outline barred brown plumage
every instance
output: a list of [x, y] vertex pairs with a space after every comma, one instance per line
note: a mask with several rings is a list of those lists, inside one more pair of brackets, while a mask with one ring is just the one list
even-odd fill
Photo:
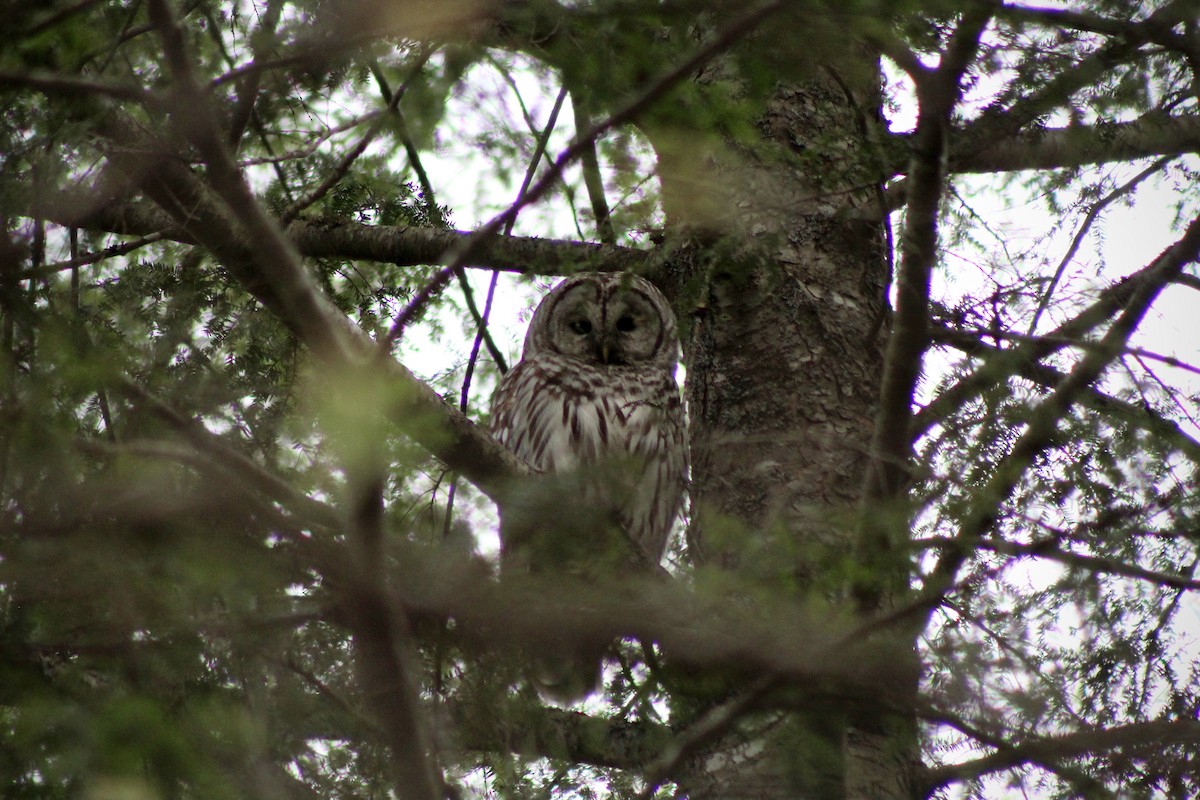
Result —
[[[522, 359], [502, 379], [493, 398], [491, 427], [497, 438], [534, 469], [578, 480], [579, 492], [568, 495], [594, 517], [551, 533], [580, 541], [547, 543], [544, 534], [505, 517], [501, 531], [506, 569], [517, 563], [533, 571], [562, 570], [574, 575], [591, 573], [589, 559], [609, 565], [639, 563], [648, 570], [661, 561], [683, 499], [688, 459], [683, 407], [675, 377], [679, 347], [674, 316], [664, 296], [646, 280], [632, 275], [583, 273], [560, 282], [538, 305], [527, 332]], [[594, 690], [602, 652], [577, 654], [559, 675], [537, 680], [541, 689], [556, 699], [573, 700]], [[617, 546], [625, 555], [612, 562], [612, 521], [628, 538]]]

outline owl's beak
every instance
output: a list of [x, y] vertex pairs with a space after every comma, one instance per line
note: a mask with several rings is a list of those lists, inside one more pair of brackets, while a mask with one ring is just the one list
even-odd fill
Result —
[[605, 336], [600, 338], [596, 345], [596, 355], [600, 355], [600, 361], [609, 365], [613, 363], [624, 363], [625, 357], [616, 336]]
[[602, 362], [607, 365], [623, 363], [623, 357], [621, 349], [614, 336], [603, 336], [598, 343], [598, 353]]

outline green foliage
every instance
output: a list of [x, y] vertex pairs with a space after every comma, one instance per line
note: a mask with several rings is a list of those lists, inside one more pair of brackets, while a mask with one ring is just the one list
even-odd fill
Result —
[[[395, 614], [395, 664], [406, 669], [448, 780], [467, 797], [562, 798], [673, 796], [669, 779], [650, 792], [645, 771], [742, 695], [778, 654], [755, 652], [705, 668], [659, 642], [614, 641], [604, 694], [578, 713], [549, 708], [524, 680], [539, 631], [508, 634], [499, 605], [472, 628], [441, 612], [455, 590], [496, 588], [493, 505], [428, 453], [448, 435], [385, 370], [325, 361], [185, 229], [170, 190], [152, 196], [109, 165], [121, 147], [98, 131], [118, 113], [147, 133], [146, 170], [181, 164], [215, 193], [221, 177], [176, 103], [180, 77], [149, 2], [18, 2], [0, 18], [0, 100], [0, 618], [0, 784], [9, 798], [383, 797], [397, 791], [395, 739], [363, 685], [359, 605], [378, 577]], [[908, 706], [831, 688], [788, 665], [722, 729], [687, 745], [700, 751], [719, 738], [772, 741], [795, 784], [834, 796], [848, 757], [841, 738], [849, 720], [907, 746], [912, 731], [888, 729], [898, 717], [922, 715], [927, 759], [936, 769], [1040, 737], [1159, 720], [1195, 720], [1199, 680], [1193, 643], [1199, 515], [1193, 376], [1164, 379], [1151, 354], [1129, 349], [1058, 419], [1044, 448], [1014, 468], [1014, 446], [1106, 326], [1057, 342], [1044, 333], [1094, 303], [1113, 275], [1094, 247], [1107, 235], [1094, 218], [1134, 200], [1140, 162], [1099, 168], [1065, 159], [1063, 166], [986, 179], [957, 177], [944, 199], [932, 332], [910, 491], [864, 509], [841, 501], [869, 457], [870, 419], [817, 417], [877, 390], [877, 375], [806, 373], [811, 355], [849, 340], [805, 341], [795, 379], [826, 384], [830, 407], [811, 410], [804, 459], [830, 465], [815, 502], [789, 504], [790, 485], [740, 499], [767, 523], [717, 513], [706, 519], [704, 545], [731, 558], [696, 568], [693, 541], [675, 546], [672, 574], [707, 620], [675, 608], [654, 621], [681, 631], [710, 622], [822, 619], [827, 636], [877, 636], [851, 598], [863, 587], [894, 589], [899, 628], [933, 609], [917, 641], [924, 671], [920, 697]], [[489, 6], [329, 2], [166, 2], [178, 19], [189, 72], [213, 106], [223, 146], [269, 214], [336, 230], [345, 223], [442, 235], [503, 208], [581, 131], [545, 127], [560, 86], [598, 121], [641, 95], [746, 10], [741, 2], [541, 2]], [[716, 299], [795, 297], [795, 320], [814, 314], [831, 331], [858, 297], [820, 296], [795, 274], [838, 269], [808, 250], [806, 236], [847, 216], [869, 220], [887, 199], [874, 185], [906, 168], [912, 140], [882, 131], [875, 109], [876, 58], [846, 55], [907, 47], [931, 69], [958, 27], [961, 3], [793, 3], [595, 145], [617, 242], [663, 255], [685, 340], [721, 334]], [[1149, 28], [1120, 28], [1148, 11], [1133, 0], [1104, 0], [1065, 16], [1044, 9], [1000, 7], [970, 68], [951, 146], [956, 157], [986, 157], [995, 142], [1035, 146], [1064, 126], [1119, 145], [1127, 120], [1192, 112], [1195, 58]], [[1195, 740], [1033, 756], [999, 777], [958, 780], [961, 796], [995, 797], [1004, 782], [1047, 797], [1111, 786], [1132, 797], [1196, 795]], [[380, 342], [442, 267], [336, 255], [303, 259], [307, 274], [344, 321]], [[407, 356], [429, 342], [448, 354], [422, 376], [453, 403], [485, 396], [499, 372], [489, 359], [468, 361], [479, 324], [455, 281], [424, 299], [398, 346]], [[782, 205], [797, 215], [769, 231], [736, 228], [723, 186], [737, 164], [796, 179]], [[539, 237], [595, 238], [589, 188], [574, 164], [516, 224]], [[1171, 189], [1180, 229], [1197, 209], [1195, 161], [1179, 160], [1141, 178]], [[993, 221], [995, 201], [1032, 199], [1050, 215], [1030, 244]], [[561, 528], [586, 532], [574, 485], [566, 480], [527, 490], [529, 505], [575, 510]], [[548, 549], [574, 584], [583, 576], [577, 542], [559, 538]], [[771, 444], [794, 433], [740, 419], [746, 437]], [[883, 531], [879, 554], [846, 545], [861, 527]], [[734, 360], [761, 357], [751, 337], [724, 344]], [[882, 105], [907, 111], [898, 77]], [[802, 629], [772, 639], [804, 651]], [[885, 319], [856, 345], [873, 352]], [[878, 264], [856, 266], [869, 293]], [[1083, 255], [1058, 262], [1077, 232]], [[788, 394], [794, 385], [737, 389]]]

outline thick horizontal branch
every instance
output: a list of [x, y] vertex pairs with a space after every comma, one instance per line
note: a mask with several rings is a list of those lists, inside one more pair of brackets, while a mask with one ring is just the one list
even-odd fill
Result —
[[[571, 652], [581, 643], [611, 642], [624, 637], [656, 642], [662, 652], [665, 674], [724, 673], [729, 679], [768, 680], [775, 689], [756, 708], [836, 699], [840, 703], [864, 703], [875, 709], [912, 708], [911, 686], [918, 667], [909, 641], [887, 635], [866, 635], [856, 621], [820, 605], [809, 607], [790, 601], [772, 605], [741, 603], [745, 591], [730, 585], [728, 595], [715, 595], [676, 581], [624, 574], [595, 575], [589, 582], [553, 574], [503, 574], [498, 580], [489, 566], [473, 555], [393, 539], [388, 543], [389, 583], [395, 616], [413, 621], [414, 633], [433, 632], [445, 645], [447, 633], [468, 657], [484, 656], [491, 665], [500, 653], [517, 659]], [[547, 709], [527, 701], [486, 692], [455, 697], [443, 708], [450, 716], [447, 734], [459, 748], [554, 758], [639, 772], [658, 762], [680, 732], [645, 722], [630, 723]], [[328, 548], [315, 538], [303, 537], [292, 542], [331, 583], [357, 580], [358, 570], [343, 548]]]
[[774, 676], [783, 685], [851, 698], [870, 698], [875, 703], [897, 708], [911, 702], [911, 684], [917, 667], [908, 641], [883, 635], [867, 636], [852, 618], [834, 618], [825, 610], [787, 602], [768, 608], [741, 604], [721, 596], [698, 595], [687, 586], [669, 580], [618, 575], [585, 583], [555, 575], [507, 575], [495, 582], [477, 563], [406, 548], [394, 560], [404, 566], [393, 582], [403, 613], [414, 619], [438, 623], [452, 618], [463, 643], [471, 649], [505, 649], [520, 653], [570, 652], [578, 643], [608, 642], [626, 637], [658, 643], [668, 663], [753, 677]]
[[[371, 260], [406, 265], [444, 263], [446, 255], [472, 234], [463, 231], [403, 226], [371, 226], [349, 222], [328, 223], [299, 220], [286, 227], [285, 232], [303, 256]], [[496, 235], [476, 248], [471, 265], [506, 271], [543, 275], [566, 274], [582, 270], [645, 272], [657, 259], [653, 253], [632, 248], [573, 241]]]
[[[1134, 121], [1028, 130], [981, 146], [969, 127], [949, 134], [949, 172], [960, 174], [1072, 168], [1107, 162], [1200, 152], [1200, 116], [1148, 115]], [[457, 248], [470, 232], [408, 226], [373, 226], [349, 221], [299, 220], [286, 227], [286, 233], [303, 256], [371, 260], [405, 265], [445, 263], [445, 254]], [[651, 272], [659, 259], [651, 251], [601, 244], [523, 237], [493, 236], [473, 250], [472, 266], [533, 274], [556, 275], [585, 270]], [[194, 243], [194, 239], [154, 208], [133, 204], [96, 206], [89, 198], [67, 195], [49, 199], [30, 213], [62, 224], [133, 237], [161, 233], [171, 240]], [[906, 174], [912, 133], [893, 134], [888, 151], [895, 154], [892, 175]], [[890, 205], [898, 207], [903, 201], [905, 180], [889, 187]]]
[[958, 173], [984, 173], [1039, 169], [1056, 169], [1077, 167], [1106, 162], [1200, 152], [1200, 116], [1148, 115], [1133, 121], [1029, 130], [981, 147], [972, 140], [967, 148], [952, 140], [950, 155], [951, 171]]
[[1034, 738], [1017, 745], [1006, 747], [991, 755], [961, 764], [945, 766], [928, 771], [926, 787], [931, 791], [950, 783], [968, 780], [1031, 763], [1051, 766], [1056, 762], [1089, 754], [1108, 752], [1115, 749], [1127, 751], [1161, 754], [1163, 749], [1172, 745], [1194, 745], [1200, 742], [1200, 722], [1193, 720], [1158, 720], [1108, 728], [1086, 729], [1056, 737]]
[[[1076, 167], [1102, 162], [1200, 151], [1200, 118], [1175, 117], [1089, 127], [1047, 129], [1010, 139], [964, 158], [956, 158], [952, 140], [950, 172], [979, 173]], [[302, 256], [387, 262], [403, 266], [443, 264], [446, 258], [471, 232], [411, 226], [373, 226], [350, 221], [301, 219], [286, 227], [285, 234]], [[663, 258], [653, 251], [585, 242], [512, 236], [493, 236], [475, 249], [471, 266], [536, 275], [560, 275], [582, 270], [653, 272]], [[93, 208], [82, 198], [73, 199], [53, 197], [29, 213], [63, 225], [127, 236], [161, 235], [172, 241], [196, 244], [196, 238], [158, 209], [141, 204], [108, 205]], [[900, 205], [903, 181], [887, 193]], [[897, 141], [908, 142], [908, 134], [897, 134]]]
[[61, 73], [42, 70], [29, 70], [22, 72], [0, 71], [0, 89], [31, 89], [47, 94], [74, 97], [106, 96], [118, 100], [147, 104], [161, 110], [162, 101], [160, 97], [137, 84], [122, 84], [91, 80]]
[[[980, 134], [970, 127], [956, 129], [950, 136], [948, 172], [955, 174], [982, 174], [1032, 170], [1067, 169], [1117, 161], [1172, 156], [1200, 152], [1200, 116], [1147, 115], [1135, 121], [1025, 130], [1008, 136], [997, 136], [989, 143], [979, 144]], [[907, 168], [907, 155], [914, 133], [892, 133], [887, 150], [893, 154], [890, 165], [892, 176], [904, 176]], [[896, 210], [906, 203], [909, 178], [901, 177], [889, 183], [886, 193], [887, 207]]]
[[[956, 174], [981, 174], [1031, 170], [1045, 170], [1075, 168], [1102, 163], [1200, 152], [1200, 116], [1172, 116], [1148, 115], [1133, 121], [1026, 130], [1011, 135], [999, 136], [981, 145], [979, 141], [981, 134], [968, 126], [952, 133], [949, 146], [949, 172]], [[907, 152], [914, 133], [892, 134], [889, 152], [896, 153], [891, 167], [894, 175], [903, 175], [906, 169]], [[908, 180], [904, 178], [890, 183], [886, 194], [889, 208], [900, 208], [906, 200]]]
[[465, 750], [483, 752], [510, 752], [528, 757], [565, 759], [575, 763], [629, 770], [637, 770], [653, 760], [670, 742], [674, 734], [671, 728], [645, 720], [632, 721], [595, 716], [543, 706], [536, 706], [500, 695], [485, 702], [456, 703], [449, 708], [455, 724], [456, 743]]
[[[292, 222], [283, 232], [301, 256], [391, 263], [403, 266], [439, 264], [472, 233], [463, 231], [414, 226], [374, 226], [348, 221], [300, 220]], [[497, 235], [478, 245], [471, 266], [536, 275], [561, 275], [583, 270], [651, 272], [662, 258], [654, 252], [626, 247], [565, 240]], [[62, 225], [128, 236], [160, 235], [172, 241], [198, 245], [197, 236], [158, 209], [144, 204], [105, 205], [97, 207], [84, 198], [67, 196], [47, 200], [30, 213]]]

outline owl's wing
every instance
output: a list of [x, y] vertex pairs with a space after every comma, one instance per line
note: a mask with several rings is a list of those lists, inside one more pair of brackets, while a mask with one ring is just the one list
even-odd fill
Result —
[[522, 361], [504, 375], [498, 387], [493, 403], [491, 429], [496, 438], [534, 469], [541, 472], [561, 472], [574, 468], [581, 461], [581, 453], [573, 441], [572, 426], [578, 427], [578, 422], [573, 422], [571, 395], [554, 382], [552, 375], [536, 361]]
[[[581, 504], [580, 493], [571, 489], [582, 479], [582, 474], [573, 472], [580, 462], [579, 453], [572, 444], [571, 426], [572, 408], [554, 371], [537, 360], [526, 360], [519, 363], [502, 378], [493, 401], [491, 428], [497, 439], [535, 470], [549, 474], [566, 474], [560, 479], [550, 479], [525, 486], [522, 491], [509, 497], [501, 518], [501, 539], [505, 569], [544, 571], [567, 566], [579, 560], [591, 539], [584, 530], [592, 515], [563, 513], [564, 508], [575, 509]], [[548, 521], [558, 521], [556, 525], [548, 526]]]
[[671, 532], [682, 506], [688, 469], [688, 451], [683, 410], [676, 385], [671, 380], [655, 392], [656, 399], [635, 405], [626, 412], [625, 431], [628, 451], [636, 457], [644, 470], [634, 485], [625, 509], [628, 534], [649, 562], [656, 565], [664, 554]]

